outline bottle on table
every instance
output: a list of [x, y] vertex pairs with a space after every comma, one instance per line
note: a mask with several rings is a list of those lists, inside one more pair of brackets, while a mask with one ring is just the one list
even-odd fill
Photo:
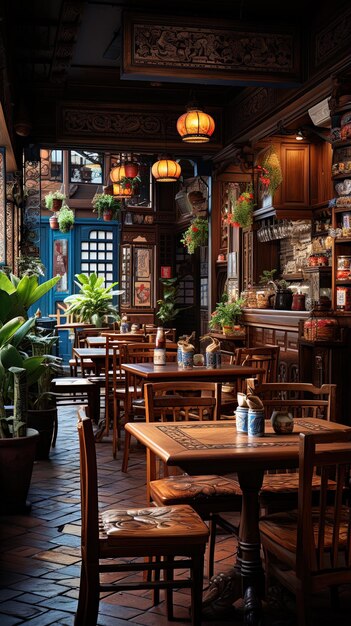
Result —
[[162, 365], [166, 364], [166, 342], [165, 333], [163, 327], [158, 327], [157, 330], [155, 341], [154, 357], [153, 358], [154, 365]]

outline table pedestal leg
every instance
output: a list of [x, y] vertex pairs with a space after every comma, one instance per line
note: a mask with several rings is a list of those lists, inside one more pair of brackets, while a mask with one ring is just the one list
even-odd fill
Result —
[[259, 491], [262, 485], [263, 472], [239, 472], [238, 475], [240, 486], [242, 490], [242, 506], [240, 524], [238, 550], [238, 562], [241, 571], [244, 597], [244, 623], [251, 626], [259, 624], [262, 610], [261, 603], [261, 598], [264, 592], [264, 576], [260, 554], [260, 541], [258, 521], [259, 519]]

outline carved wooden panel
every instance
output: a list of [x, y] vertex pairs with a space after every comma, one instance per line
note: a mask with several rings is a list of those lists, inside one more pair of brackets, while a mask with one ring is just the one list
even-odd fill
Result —
[[351, 39], [351, 10], [345, 6], [341, 16], [340, 14], [336, 19], [329, 22], [327, 26], [316, 34], [315, 43], [315, 66], [317, 67], [328, 62], [329, 59], [344, 49], [349, 50]]
[[247, 85], [256, 81], [284, 83], [300, 80], [300, 60], [299, 55], [300, 37], [296, 28], [284, 25], [272, 26], [246, 25], [242, 22], [216, 21], [197, 18], [195, 25], [193, 18], [187, 17], [172, 18], [125, 13], [123, 27], [124, 43], [122, 76], [160, 80], [169, 80], [170, 74], [179, 80], [191, 78], [215, 83], [239, 79]]
[[6, 151], [4, 147], [0, 147], [0, 264], [2, 265], [6, 264]]

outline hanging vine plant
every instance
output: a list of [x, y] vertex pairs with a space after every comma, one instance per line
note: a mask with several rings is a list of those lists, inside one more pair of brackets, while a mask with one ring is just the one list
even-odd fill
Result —
[[183, 235], [181, 239], [181, 243], [186, 247], [189, 254], [193, 254], [198, 247], [206, 244], [208, 240], [208, 220], [198, 217], [190, 224], [190, 225]]
[[254, 197], [252, 185], [248, 185], [245, 192], [241, 193], [237, 199], [234, 198], [233, 192], [230, 192], [229, 199], [230, 213], [229, 211], [226, 217], [227, 224], [237, 227], [247, 228], [252, 224], [254, 203]]
[[283, 181], [283, 177], [279, 157], [272, 144], [267, 150], [263, 159], [262, 164], [258, 166], [259, 174], [259, 180], [263, 193], [272, 195], [273, 196], [276, 190]]

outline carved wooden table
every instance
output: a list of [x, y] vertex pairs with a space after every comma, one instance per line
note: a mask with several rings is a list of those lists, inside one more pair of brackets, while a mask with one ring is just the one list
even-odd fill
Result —
[[[156, 456], [170, 466], [178, 466], [190, 474], [223, 474], [237, 472], [243, 495], [238, 547], [238, 559], [232, 574], [232, 578], [240, 574], [245, 604], [245, 624], [259, 624], [261, 617], [261, 597], [264, 586], [264, 578], [260, 555], [259, 518], [259, 494], [265, 470], [294, 468], [298, 466], [298, 433], [303, 432], [348, 429], [344, 425], [311, 418], [295, 419], [294, 432], [289, 435], [277, 435], [273, 432], [270, 422], [266, 423], [266, 434], [262, 437], [250, 437], [236, 432], [235, 421], [208, 422], [151, 423], [127, 423], [125, 428], [146, 447], [152, 467]], [[230, 589], [234, 590], [234, 595], [224, 593], [219, 583], [217, 595], [211, 587], [208, 592], [213, 599], [213, 613], [223, 610], [226, 603], [229, 608], [242, 593], [237, 594], [238, 586], [230, 582]], [[214, 576], [213, 585], [218, 584]]]

